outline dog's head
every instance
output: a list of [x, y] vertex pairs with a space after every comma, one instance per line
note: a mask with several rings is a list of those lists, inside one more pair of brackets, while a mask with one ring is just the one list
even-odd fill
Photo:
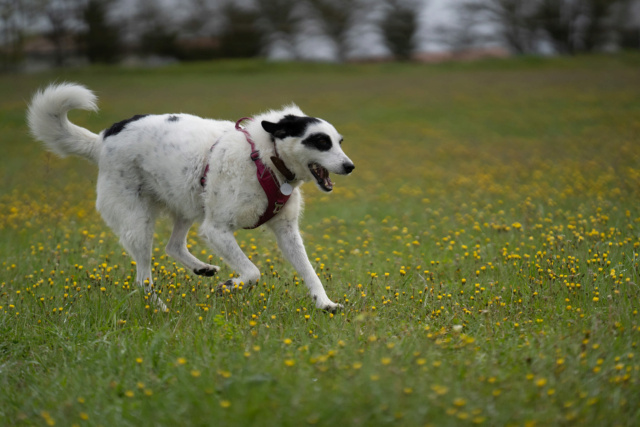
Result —
[[352, 161], [346, 156], [341, 147], [343, 138], [331, 124], [319, 118], [309, 117], [298, 111], [299, 114], [285, 114], [276, 121], [262, 120], [260, 125], [272, 138], [281, 157], [298, 178], [307, 181], [314, 180], [322, 191], [329, 192], [333, 190], [333, 184], [330, 178], [330, 173], [345, 175], [350, 174], [355, 167]]

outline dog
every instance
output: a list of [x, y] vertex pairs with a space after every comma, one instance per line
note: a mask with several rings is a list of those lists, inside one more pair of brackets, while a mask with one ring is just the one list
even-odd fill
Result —
[[121, 243], [137, 265], [136, 282], [161, 311], [167, 311], [166, 306], [153, 290], [151, 269], [153, 236], [157, 216], [164, 211], [173, 219], [173, 230], [165, 251], [197, 275], [214, 276], [220, 267], [202, 262], [188, 251], [186, 241], [188, 231], [194, 222], [200, 222], [199, 233], [238, 276], [217, 286], [222, 291], [254, 286], [261, 277], [260, 271], [243, 252], [234, 238], [234, 231], [243, 228], [253, 228], [264, 224], [274, 232], [279, 248], [304, 281], [317, 308], [333, 312], [342, 307], [330, 299], [307, 256], [298, 225], [303, 205], [301, 183], [313, 180], [322, 192], [331, 192], [333, 188], [330, 173], [349, 175], [354, 169], [354, 164], [341, 148], [343, 139], [334, 126], [324, 120], [306, 115], [294, 104], [235, 122], [207, 119], [187, 114], [137, 115], [117, 123], [97, 134], [70, 122], [66, 114], [73, 109], [97, 111], [97, 98], [93, 92], [78, 83], [53, 84], [35, 93], [29, 106], [27, 116], [31, 134], [50, 151], [60, 156], [77, 155], [98, 164], [96, 207], [107, 224], [119, 237]]

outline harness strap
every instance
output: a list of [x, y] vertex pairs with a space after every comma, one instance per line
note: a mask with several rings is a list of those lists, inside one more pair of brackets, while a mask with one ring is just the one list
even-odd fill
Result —
[[251, 147], [251, 153], [250, 157], [254, 162], [256, 166], [256, 174], [259, 181], [268, 200], [266, 211], [260, 217], [255, 225], [250, 227], [246, 227], [246, 229], [253, 229], [258, 227], [272, 218], [284, 207], [290, 196], [282, 193], [280, 189], [280, 184], [270, 168], [265, 165], [260, 158], [259, 153], [251, 136], [248, 131], [241, 126], [241, 123], [246, 120], [254, 120], [251, 118], [241, 118], [236, 122], [235, 129], [243, 133], [247, 141]]
[[[255, 225], [250, 227], [246, 227], [246, 229], [253, 229], [258, 227], [272, 218], [284, 207], [290, 196], [282, 193], [280, 189], [281, 187], [277, 179], [272, 170], [265, 165], [260, 158], [258, 149], [256, 150], [255, 144], [247, 130], [241, 127], [241, 123], [246, 120], [254, 120], [251, 118], [242, 118], [235, 123], [235, 129], [243, 133], [247, 141], [251, 147], [251, 153], [250, 157], [256, 166], [256, 174], [259, 182], [268, 200], [267, 207], [265, 211], [260, 217]], [[201, 186], [205, 188], [206, 179], [209, 169], [209, 164], [207, 163], [200, 181]], [[281, 162], [288, 174], [284, 173], [285, 177], [289, 180], [289, 174], [295, 177], [286, 167], [279, 157], [273, 156], [272, 160], [275, 158]], [[218, 141], [217, 140], [212, 146], [210, 150], [212, 152]]]
[[[209, 169], [210, 168], [209, 163], [207, 163], [202, 176], [200, 179], [200, 183], [203, 188], [204, 188], [206, 183], [206, 179]], [[215, 147], [221, 138], [221, 137], [216, 140], [212, 146], [211, 146], [209, 151], [212, 152]]]

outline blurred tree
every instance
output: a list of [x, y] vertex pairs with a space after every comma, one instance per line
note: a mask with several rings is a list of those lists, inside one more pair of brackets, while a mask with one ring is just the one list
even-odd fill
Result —
[[99, 62], [112, 63], [117, 61], [120, 53], [120, 36], [116, 27], [108, 22], [107, 14], [107, 10], [114, 2], [111, 0], [89, 0], [84, 6], [82, 12], [82, 16], [86, 29], [80, 34], [79, 39], [86, 55], [91, 62]]
[[257, 25], [258, 14], [253, 10], [248, 9], [238, 6], [231, 1], [224, 6], [223, 11], [225, 22], [224, 29], [220, 37], [220, 47], [221, 55], [228, 58], [237, 57], [252, 57], [256, 56], [260, 53], [261, 45], [261, 34]]
[[26, 26], [27, 14], [26, 10], [29, 6], [27, 0], [0, 0], [0, 70], [7, 70], [11, 68], [21, 59], [23, 51], [24, 34]]
[[179, 24], [179, 40], [177, 41], [178, 49], [177, 54], [179, 59], [184, 60], [205, 60], [215, 58], [220, 56], [219, 35], [224, 23], [222, 8], [223, 7], [222, 0], [182, 0], [180, 4], [182, 11], [186, 14]]
[[592, 51], [600, 47], [610, 39], [614, 30], [612, 21], [614, 9], [621, 4], [622, 0], [539, 0], [536, 20], [540, 28], [558, 53], [567, 54], [574, 54], [581, 51]]
[[387, 46], [397, 59], [404, 60], [410, 59], [415, 47], [415, 42], [414, 38], [418, 27], [418, 16], [420, 8], [425, 6], [425, 2], [418, 0], [384, 0], [386, 12], [382, 22], [381, 27]]
[[[536, 0], [473, 0], [462, 4], [462, 13], [475, 16], [492, 23], [497, 26], [499, 38], [515, 53], [520, 54], [529, 53], [533, 51], [535, 47], [535, 26]], [[554, 2], [559, 0], [549, 0]]]
[[175, 23], [167, 14], [167, 10], [153, 0], [137, 0], [137, 10], [134, 21], [136, 28], [139, 32], [139, 50], [142, 55], [155, 55], [163, 57], [176, 57], [178, 49], [177, 46], [178, 31], [175, 27]]
[[583, 11], [587, 22], [584, 27], [584, 32], [582, 41], [584, 50], [589, 51], [593, 51], [606, 43], [613, 29], [612, 24], [613, 12], [613, 8], [616, 4], [621, 2], [617, 0], [584, 0], [585, 5]]
[[503, 38], [483, 34], [478, 28], [482, 23], [488, 21], [485, 15], [475, 7], [475, 4], [464, 3], [461, 5], [457, 5], [453, 7], [456, 18], [454, 22], [440, 25], [435, 28], [431, 39], [448, 47], [451, 53], [458, 53], [470, 50], [486, 42], [493, 42], [497, 38], [501, 39]]
[[583, 1], [579, 0], [540, 0], [536, 16], [536, 20], [557, 52], [563, 54], [571, 54], [576, 52], [578, 47], [578, 41], [577, 32], [579, 21], [582, 16]]
[[613, 42], [613, 37], [616, 31], [616, 22], [613, 15], [620, 5], [630, 0], [469, 0], [461, 6], [462, 13], [470, 13], [496, 25], [500, 37], [514, 53], [520, 54], [537, 52], [544, 40], [559, 54], [571, 54], [582, 51], [592, 51]]
[[348, 51], [347, 40], [347, 33], [350, 29], [352, 16], [358, 5], [356, 0], [308, 0], [311, 12], [322, 26], [325, 33], [335, 44], [339, 61], [345, 61]]
[[617, 24], [619, 44], [622, 49], [640, 49], [640, 0], [627, 0], [618, 8], [614, 22]]
[[296, 4], [296, 0], [258, 0], [256, 4], [258, 15], [258, 23], [262, 33], [262, 43], [265, 48], [269, 45], [274, 44], [278, 44], [286, 46], [292, 56], [296, 56], [294, 41], [302, 17], [295, 10]]
[[182, 2], [182, 9], [186, 12], [186, 16], [181, 24], [182, 33], [183, 32], [191, 36], [202, 36], [210, 32], [207, 28], [207, 25], [211, 18], [211, 15], [215, 13], [215, 5], [219, 2], [211, 0], [186, 0]]
[[69, 55], [75, 54], [73, 44], [74, 36], [81, 24], [79, 18], [82, 6], [83, 0], [41, 0], [32, 4], [36, 9], [36, 13], [40, 12], [49, 25], [49, 29], [45, 32], [45, 36], [51, 41], [54, 46], [54, 61], [56, 66], [62, 66]]

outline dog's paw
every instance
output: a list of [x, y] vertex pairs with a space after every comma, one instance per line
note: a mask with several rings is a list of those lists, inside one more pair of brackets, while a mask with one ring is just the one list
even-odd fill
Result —
[[220, 283], [216, 288], [216, 289], [215, 293], [220, 296], [224, 295], [226, 293], [232, 292], [236, 290], [239, 286], [235, 285], [232, 279], [230, 279], [223, 283]]
[[219, 269], [219, 267], [217, 266], [212, 265], [199, 269], [195, 269], [193, 270], [196, 275], [206, 276], [209, 277], [213, 276], [218, 273]]
[[321, 308], [323, 310], [330, 313], [334, 314], [343, 309], [345, 309], [343, 305], [339, 303], [330, 303], [332, 304], [328, 304]]
[[151, 300], [155, 307], [156, 307], [157, 311], [164, 313], [169, 311], [167, 307], [157, 294], [156, 294], [152, 291], [148, 293], [151, 295]]
[[321, 299], [315, 296], [313, 298], [315, 302], [317, 308], [334, 314], [345, 307], [341, 304], [333, 302], [327, 298]]

